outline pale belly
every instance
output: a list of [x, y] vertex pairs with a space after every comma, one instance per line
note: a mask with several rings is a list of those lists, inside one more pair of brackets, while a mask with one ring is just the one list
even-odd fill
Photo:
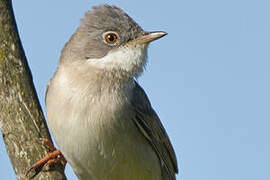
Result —
[[[77, 146], [81, 146], [81, 150], [79, 150], [82, 155], [76, 156], [75, 151], [71, 152], [70, 161], [71, 165], [78, 177], [82, 180], [89, 180], [87, 179], [96, 180], [157, 180], [161, 179], [160, 162], [152, 148], [143, 136], [138, 131], [134, 131], [128, 128], [127, 127], [127, 131], [118, 132], [120, 134], [109, 133], [105, 135], [100, 135], [103, 137], [90, 137], [96, 140], [87, 140], [83, 147], [82, 144], [77, 144]], [[105, 134], [106, 129], [104, 129]]]
[[[159, 159], [147, 140], [139, 131], [131, 119], [133, 115], [132, 112], [125, 113], [117, 112], [113, 109], [107, 109], [103, 107], [103, 111], [97, 111], [98, 107], [93, 108], [93, 107], [84, 108], [71, 106], [63, 110], [59, 105], [47, 109], [49, 127], [55, 139], [57, 144], [74, 171], [80, 180], [161, 180], [161, 167]], [[49, 113], [56, 110], [52, 108], [59, 108], [57, 113]], [[52, 117], [55, 120], [51, 121]], [[113, 114], [111, 115], [106, 115], [104, 114]], [[91, 109], [89, 113], [89, 108]]]

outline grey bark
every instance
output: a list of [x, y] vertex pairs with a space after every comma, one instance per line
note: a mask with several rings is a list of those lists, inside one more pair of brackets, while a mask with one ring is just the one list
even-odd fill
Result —
[[[31, 73], [20, 41], [14, 16], [12, 8], [12, 4], [11, 0], [0, 0], [0, 126], [7, 151], [18, 180], [28, 179], [25, 175], [28, 169], [36, 162], [44, 157], [49, 151], [47, 147], [42, 144], [39, 138], [44, 138], [51, 139], [41, 107], [37, 97], [36, 91], [34, 87]], [[64, 172], [64, 168], [60, 165], [56, 165], [51, 171], [46, 172], [42, 171], [32, 179], [52, 180], [54, 179], [61, 180], [66, 179]]]

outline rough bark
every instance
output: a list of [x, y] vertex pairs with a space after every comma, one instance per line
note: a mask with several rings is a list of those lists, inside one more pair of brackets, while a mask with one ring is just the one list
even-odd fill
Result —
[[[28, 169], [36, 162], [45, 156], [49, 151], [47, 147], [42, 144], [39, 138], [43, 137], [51, 140], [51, 139], [41, 107], [38, 100], [31, 73], [20, 41], [14, 16], [12, 8], [12, 4], [11, 0], [0, 0], [0, 126], [7, 151], [18, 180], [25, 179], [29, 179], [25, 176]], [[64, 169], [60, 164], [55, 166], [51, 171], [41, 172], [32, 179], [43, 179], [50, 180], [55, 179], [59, 180], [66, 179], [64, 172]]]

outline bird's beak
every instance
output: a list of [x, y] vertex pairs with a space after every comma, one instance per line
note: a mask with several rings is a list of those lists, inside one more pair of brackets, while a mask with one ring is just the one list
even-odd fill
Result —
[[168, 34], [166, 32], [158, 31], [156, 32], [144, 32], [138, 37], [130, 42], [130, 43], [141, 44], [149, 44], [151, 42], [163, 37], [164, 36]]

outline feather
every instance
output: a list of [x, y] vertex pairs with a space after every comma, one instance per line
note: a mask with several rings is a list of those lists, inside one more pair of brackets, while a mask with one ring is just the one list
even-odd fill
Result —
[[168, 136], [159, 118], [151, 106], [147, 96], [143, 89], [141, 88], [137, 82], [135, 82], [135, 86], [133, 90], [133, 96], [131, 101], [136, 115], [133, 120], [136, 125], [153, 148], [157, 154], [161, 162], [163, 177], [172, 180], [176, 180], [175, 173], [178, 173], [178, 169], [176, 157], [175, 153]]

